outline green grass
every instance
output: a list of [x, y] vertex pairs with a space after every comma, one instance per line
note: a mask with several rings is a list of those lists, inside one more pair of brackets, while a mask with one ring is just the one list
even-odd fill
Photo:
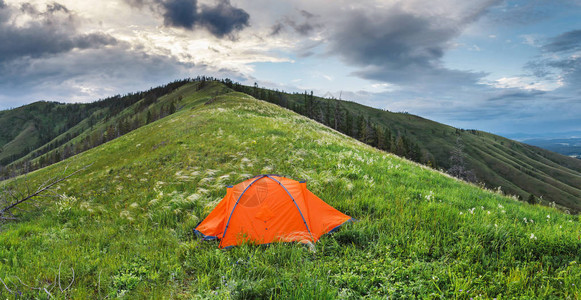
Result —
[[[538, 198], [542, 196], [544, 204], [555, 202], [574, 212], [581, 212], [581, 160], [568, 157], [539, 148], [514, 141], [485, 132], [472, 130], [458, 130], [452, 127], [425, 119], [413, 115], [381, 111], [352, 102], [344, 102], [344, 105], [354, 112], [369, 116], [370, 120], [389, 127], [392, 131], [405, 133], [412, 141], [417, 142], [425, 150], [434, 156], [439, 168], [449, 169], [449, 158], [457, 137], [461, 137], [465, 148], [467, 167], [473, 170], [479, 182], [485, 183], [489, 188], [501, 187], [507, 193], [520, 196], [525, 200], [531, 193]], [[512, 166], [510, 171], [504, 170], [508, 166]]]
[[[20, 214], [21, 222], [4, 224], [0, 233], [0, 278], [26, 298], [49, 298], [45, 292], [24, 287], [18, 279], [30, 286], [52, 288], [51, 294], [58, 298], [195, 298], [291, 298], [295, 299], [366, 298], [499, 299], [581, 299], [581, 261], [580, 218], [551, 208], [524, 204], [495, 192], [464, 183], [438, 172], [370, 147], [289, 111], [239, 93], [222, 94], [210, 104], [204, 105], [221, 86], [216, 85], [201, 91], [183, 91], [182, 109], [174, 114], [72, 158], [29, 175], [29, 182], [37, 182], [66, 168], [73, 169], [90, 164], [90, 168], [58, 186], [59, 198], [45, 200], [42, 206]], [[332, 206], [358, 220], [323, 238], [315, 246], [316, 252], [300, 244], [276, 244], [269, 247], [247, 245], [220, 251], [216, 242], [203, 242], [193, 236], [192, 228], [211, 211], [225, 193], [225, 187], [260, 173], [276, 173], [307, 181], [308, 188]], [[62, 293], [58, 285], [59, 266], [62, 289], [70, 283], [74, 268], [75, 279], [70, 289]], [[12, 297], [1, 285], [0, 296]]]
[[[0, 176], [6, 177], [24, 169], [41, 167], [100, 144], [103, 136], [107, 140], [145, 123], [148, 115], [166, 114], [170, 103], [182, 108], [194, 107], [230, 90], [227, 86], [255, 94], [259, 97], [303, 111], [305, 94], [291, 94], [231, 84], [227, 81], [193, 81], [183, 80], [145, 92], [110, 98], [88, 104], [64, 104], [41, 102], [6, 111], [0, 111], [0, 128], [6, 128], [0, 136], [0, 169]], [[356, 124], [360, 116], [381, 127], [389, 129], [395, 142], [395, 138], [400, 135], [419, 147], [419, 155], [416, 159], [435, 168], [445, 170], [450, 168], [450, 156], [459, 136], [463, 140], [466, 156], [466, 168], [474, 172], [477, 181], [492, 189], [500, 187], [506, 193], [526, 199], [532, 194], [544, 205], [550, 205], [553, 201], [557, 206], [575, 213], [581, 212], [581, 161], [491, 134], [474, 130], [463, 130], [405, 113], [395, 113], [369, 107], [353, 102], [314, 97], [314, 117], [319, 118], [323, 115], [323, 120], [334, 127], [334, 107], [339, 104], [341, 116], [348, 110], [354, 122], [351, 134], [355, 136], [358, 130]], [[198, 94], [198, 101], [183, 101], [184, 95]], [[197, 90], [203, 86], [207, 86], [201, 91]]]

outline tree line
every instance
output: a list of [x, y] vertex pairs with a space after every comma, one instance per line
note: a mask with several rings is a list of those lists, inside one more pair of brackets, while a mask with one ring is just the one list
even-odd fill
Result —
[[[35, 125], [40, 137], [42, 147], [34, 148], [28, 147], [20, 153], [11, 156], [0, 162], [0, 180], [20, 175], [55, 163], [100, 145], [123, 135], [154, 121], [176, 112], [178, 103], [182, 98], [172, 99], [163, 104], [159, 109], [151, 109], [151, 105], [157, 103], [160, 97], [170, 93], [181, 86], [195, 80], [189, 79], [177, 81], [139, 93], [130, 93], [124, 96], [117, 95], [88, 104], [69, 104], [52, 107], [52, 110], [59, 109], [58, 117], [67, 120], [61, 127], [55, 129], [44, 125], [39, 120]], [[132, 114], [121, 115], [124, 110], [139, 102]], [[30, 155], [24, 161], [16, 161], [26, 155]], [[50, 115], [51, 110], [43, 112]], [[85, 120], [87, 124], [79, 124]]]
[[[431, 167], [436, 168], [437, 163], [434, 157], [405, 134], [400, 131], [394, 132], [388, 127], [371, 121], [368, 116], [350, 109], [340, 100], [315, 97], [313, 92], [289, 94], [283, 91], [260, 88], [257, 84], [246, 86], [226, 78], [220, 79], [204, 76], [176, 81], [144, 92], [130, 93], [124, 96], [117, 95], [89, 104], [84, 104], [78, 108], [67, 108], [72, 112], [65, 126], [59, 129], [62, 136], [51, 140], [35, 150], [26, 149], [21, 157], [31, 152], [30, 158], [4, 168], [0, 167], [0, 179], [10, 177], [55, 163], [109, 141], [175, 112], [181, 98], [168, 101], [157, 110], [150, 109], [151, 105], [157, 103], [160, 97], [168, 94], [186, 83], [196, 82], [198, 91], [205, 88], [209, 82], [218, 81], [235, 91], [241, 92], [291, 110], [374, 147]], [[137, 103], [134, 112], [130, 114], [120, 115], [123, 110]], [[84, 120], [88, 120], [86, 126], [70, 130]], [[76, 142], [70, 142], [76, 138]]]
[[[436, 164], [435, 158], [426, 150], [422, 151], [419, 145], [401, 132], [394, 132], [389, 128], [372, 121], [362, 113], [358, 114], [344, 106], [341, 100], [315, 97], [313, 92], [296, 93], [291, 97], [283, 91], [260, 88], [256, 83], [251, 87], [234, 82], [229, 79], [224, 79], [220, 81], [233, 90], [251, 95], [256, 98], [284, 107], [316, 121], [367, 144], [377, 148], [435, 168]], [[203, 77], [202, 80], [214, 80], [216, 79]], [[302, 97], [302, 101], [296, 99]]]

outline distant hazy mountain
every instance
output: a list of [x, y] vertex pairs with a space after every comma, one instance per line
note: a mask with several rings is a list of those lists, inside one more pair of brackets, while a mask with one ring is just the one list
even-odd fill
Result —
[[547, 139], [540, 139], [527, 139], [522, 142], [539, 147], [562, 154], [567, 156], [579, 158], [581, 159], [581, 138], [569, 138]]

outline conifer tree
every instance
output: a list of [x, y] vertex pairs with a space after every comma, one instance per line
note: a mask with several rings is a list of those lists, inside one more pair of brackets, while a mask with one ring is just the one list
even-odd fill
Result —
[[152, 122], [153, 121], [151, 112], [152, 111], [148, 110], [146, 118], [146, 124], [148, 124]]
[[534, 195], [532, 194], [530, 194], [527, 200], [528, 203], [532, 205], [536, 204], [536, 199]]

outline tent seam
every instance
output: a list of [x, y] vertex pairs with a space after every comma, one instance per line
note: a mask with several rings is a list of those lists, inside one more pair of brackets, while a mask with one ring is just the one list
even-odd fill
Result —
[[303, 215], [301, 210], [296, 202], [294, 198], [286, 188], [281, 182], [275, 179], [268, 175], [265, 175], [265, 176], [278, 183], [285, 191], [289, 196], [295, 205], [301, 217], [310, 236], [313, 243], [315, 242], [315, 240], [309, 227]]
[[226, 239], [226, 234], [228, 229], [231, 218], [241, 198], [248, 189], [257, 181], [265, 177], [268, 177], [268, 175], [261, 175], [253, 181], [246, 187], [237, 200], [231, 212], [225, 227], [224, 232], [221, 239], [220, 244], [221, 245], [225, 237]]

